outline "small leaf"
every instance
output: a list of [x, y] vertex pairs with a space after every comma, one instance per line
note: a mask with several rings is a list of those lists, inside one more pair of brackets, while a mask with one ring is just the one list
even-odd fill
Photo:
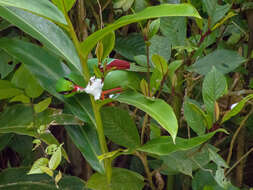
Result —
[[21, 102], [25, 104], [30, 103], [30, 98], [23, 94], [19, 94], [21, 95], [18, 95], [14, 97], [9, 101], [10, 103], [13, 102]]
[[253, 94], [251, 94], [249, 95], [244, 98], [234, 107], [223, 116], [221, 124], [222, 123], [223, 123], [228, 120], [232, 117], [239, 113], [243, 108], [246, 103], [247, 102], [253, 98]]
[[34, 109], [36, 113], [39, 113], [47, 109], [51, 102], [52, 98], [50, 97], [48, 98], [47, 98], [37, 104], [34, 105]]
[[49, 161], [47, 158], [39, 158], [39, 159], [35, 161], [32, 167], [28, 173], [28, 175], [33, 174], [39, 174], [44, 173], [41, 169], [40, 167], [43, 166], [47, 166], [47, 165]]
[[153, 54], [152, 57], [152, 61], [156, 68], [161, 72], [163, 76], [167, 73], [168, 67], [168, 65], [165, 59], [161, 56], [157, 54]]
[[40, 166], [41, 171], [44, 171], [42, 172], [47, 174], [51, 177], [53, 177], [53, 171], [47, 167], [45, 166]]
[[76, 2], [76, 0], [63, 0], [65, 1], [59, 0], [52, 0], [53, 3], [64, 13], [65, 13], [65, 8], [67, 12], [71, 9]]
[[62, 178], [62, 174], [60, 170], [57, 175], [55, 177], [55, 183], [58, 184], [58, 183]]
[[34, 139], [32, 143], [35, 144], [34, 148], [31, 150], [33, 151], [37, 149], [41, 144], [41, 140], [37, 139], [35, 139], [35, 141]]
[[103, 60], [103, 53], [104, 49], [103, 51], [104, 47], [103, 49], [103, 44], [101, 41], [99, 42], [98, 43], [95, 51], [97, 59], [98, 59], [99, 64], [101, 64]]
[[53, 154], [50, 159], [48, 165], [50, 169], [55, 170], [59, 165], [61, 161], [62, 157], [61, 148], [61, 144]]
[[46, 154], [51, 155], [57, 151], [58, 149], [57, 145], [56, 144], [52, 144], [48, 146], [45, 151]]
[[159, 31], [160, 25], [160, 19], [156, 19], [152, 21], [149, 26], [148, 31], [148, 39], [150, 39]]
[[140, 88], [144, 96], [149, 96], [149, 93], [148, 84], [145, 79], [142, 79], [140, 84]]
[[113, 49], [115, 44], [115, 34], [116, 33], [112, 32], [108, 34], [101, 40], [101, 42], [103, 45], [103, 51], [101, 59], [102, 61], [109, 56], [109, 55]]
[[229, 168], [229, 166], [227, 164], [220, 155], [213, 150], [209, 148], [208, 147], [209, 156], [210, 160], [211, 160], [219, 167]]

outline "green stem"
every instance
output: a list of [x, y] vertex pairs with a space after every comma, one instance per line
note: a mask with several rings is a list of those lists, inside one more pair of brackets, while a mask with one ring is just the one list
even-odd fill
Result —
[[[68, 15], [66, 9], [65, 12], [65, 17], [69, 27], [69, 33], [71, 37], [76, 48], [78, 54], [80, 58], [82, 66], [84, 79], [88, 82], [90, 78], [90, 74], [88, 68], [87, 62], [87, 58], [83, 56], [79, 41], [75, 32], [74, 28], [70, 19]], [[99, 109], [99, 105], [95, 102], [94, 98], [91, 94], [90, 96], [90, 99], [91, 101], [94, 114], [96, 123], [96, 127], [98, 134], [100, 146], [103, 154], [107, 153], [108, 151], [106, 140], [104, 133], [102, 121], [101, 116]], [[104, 162], [105, 166], [105, 170], [107, 178], [108, 185], [110, 185], [112, 172], [111, 161], [110, 159], [106, 159]]]

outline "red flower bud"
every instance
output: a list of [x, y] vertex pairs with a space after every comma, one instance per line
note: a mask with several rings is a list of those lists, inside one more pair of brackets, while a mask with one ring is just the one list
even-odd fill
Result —
[[114, 60], [110, 63], [107, 65], [106, 66], [106, 70], [108, 70], [114, 68], [116, 70], [123, 70], [130, 69], [130, 63], [126, 61], [117, 59]]

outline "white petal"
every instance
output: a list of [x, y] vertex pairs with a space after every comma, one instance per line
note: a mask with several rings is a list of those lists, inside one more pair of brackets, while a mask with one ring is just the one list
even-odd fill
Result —
[[98, 78], [97, 80], [95, 77], [96, 76], [92, 76], [90, 79], [89, 83], [88, 84], [85, 89], [84, 89], [86, 93], [93, 95], [95, 100], [101, 99], [100, 98], [102, 92], [103, 84], [102, 80]]
[[239, 103], [235, 103], [231, 105], [230, 108], [231, 110]]

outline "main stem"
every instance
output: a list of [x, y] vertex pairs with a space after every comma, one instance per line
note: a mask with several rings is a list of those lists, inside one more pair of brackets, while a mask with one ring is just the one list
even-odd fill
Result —
[[[86, 58], [83, 56], [79, 41], [76, 34], [71, 21], [70, 20], [68, 15], [65, 11], [65, 17], [67, 21], [69, 28], [69, 32], [72, 39], [76, 48], [78, 54], [80, 58], [82, 66], [84, 79], [88, 82], [90, 78], [90, 75], [87, 64], [87, 58]], [[90, 99], [91, 101], [94, 114], [96, 123], [96, 127], [98, 134], [100, 146], [103, 154], [108, 152], [107, 144], [106, 141], [104, 133], [102, 121], [101, 116], [99, 109], [99, 107], [96, 103], [93, 96], [91, 95], [90, 94]], [[105, 166], [105, 170], [107, 178], [108, 185], [110, 185], [112, 173], [111, 161], [110, 159], [106, 159], [104, 162]]]

